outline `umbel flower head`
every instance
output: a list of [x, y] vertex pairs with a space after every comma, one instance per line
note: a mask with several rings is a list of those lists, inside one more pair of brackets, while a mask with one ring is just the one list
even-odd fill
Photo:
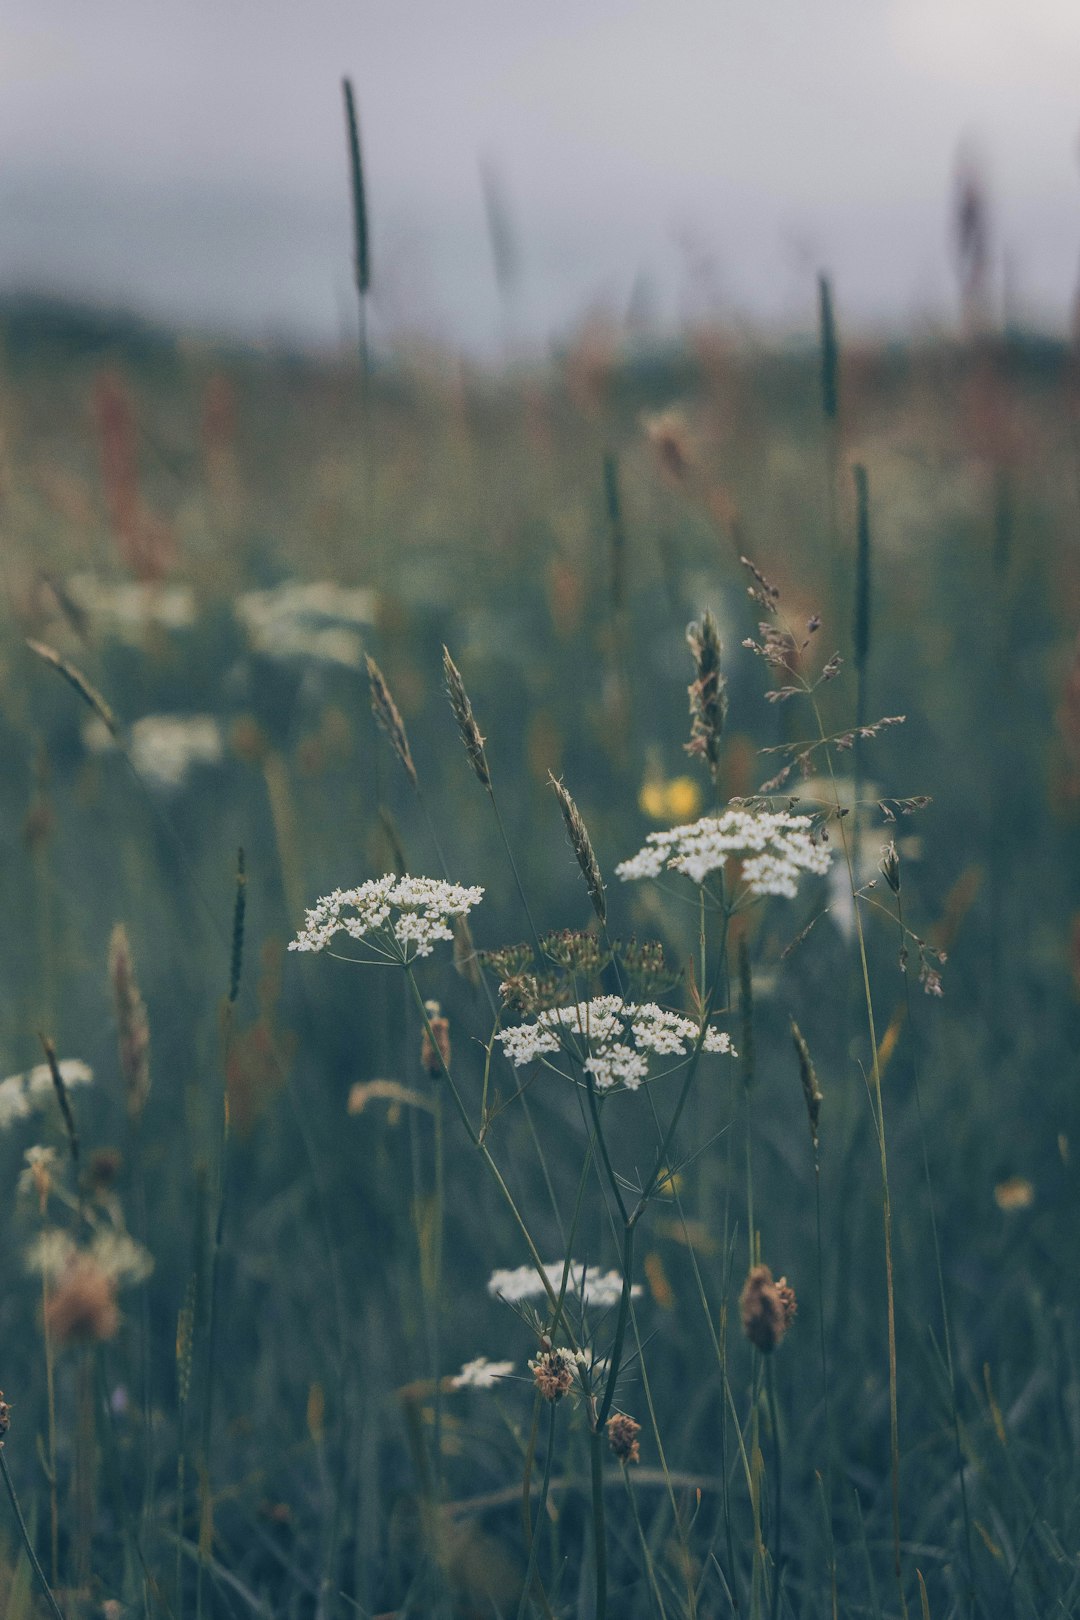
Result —
[[484, 891], [479, 887], [466, 887], [438, 879], [389, 874], [347, 890], [338, 890], [321, 898], [306, 914], [306, 923], [288, 949], [313, 952], [325, 950], [339, 933], [364, 943], [370, 953], [369, 959], [405, 964], [431, 953], [435, 941], [453, 941], [452, 919], [464, 916], [481, 901]]
[[741, 857], [740, 876], [751, 896], [778, 895], [794, 899], [801, 872], [824, 874], [830, 865], [831, 852], [826, 844], [815, 837], [811, 818], [786, 812], [755, 811], [736, 805], [717, 816], [706, 816], [696, 822], [649, 834], [644, 847], [634, 856], [616, 866], [616, 875], [624, 881], [659, 877], [665, 869], [681, 872], [701, 886], [713, 872], [722, 870], [731, 857]]
[[[636, 1090], [649, 1075], [652, 1056], [685, 1056], [699, 1039], [699, 1026], [694, 1020], [653, 1003], [633, 1003], [611, 994], [572, 1005], [542, 1010], [534, 1022], [506, 1028], [497, 1035], [509, 1060], [518, 1068], [548, 1054], [563, 1052], [577, 1060], [598, 1091], [608, 1090], [620, 1085], [627, 1090]], [[704, 1032], [704, 1051], [735, 1055], [728, 1034], [710, 1027]]]

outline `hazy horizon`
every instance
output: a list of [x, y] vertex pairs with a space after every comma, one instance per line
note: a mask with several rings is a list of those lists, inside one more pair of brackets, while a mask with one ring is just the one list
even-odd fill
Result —
[[[662, 10], [635, 0], [552, 1], [542, 15], [489, 0], [466, 0], [450, 14], [436, 4], [315, 0], [306, 7], [164, 1], [147, 13], [116, 0], [92, 8], [14, 0], [0, 29], [1, 291], [29, 289], [116, 305], [181, 325], [333, 344], [354, 331], [350, 225], [340, 77], [353, 77], [361, 115], [371, 215], [374, 337], [411, 329], [475, 350], [543, 345], [597, 310], [660, 333], [704, 315], [794, 330], [813, 325], [815, 272], [829, 269], [845, 324], [894, 328], [955, 319], [957, 297], [949, 228], [957, 151], [973, 146], [987, 175], [995, 244], [993, 287], [1018, 316], [1061, 330], [1069, 319], [1080, 259], [1080, 21], [1068, 0], [1035, 0], [1020, 13], [1011, 0], [834, 0], [790, 14], [737, 0], [720, 13], [702, 0], [672, 0]], [[518, 240], [521, 274], [508, 312], [496, 288], [480, 175], [482, 162], [497, 174]]]

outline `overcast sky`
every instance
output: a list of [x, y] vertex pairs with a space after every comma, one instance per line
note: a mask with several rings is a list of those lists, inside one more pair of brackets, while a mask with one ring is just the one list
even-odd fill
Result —
[[1080, 0], [530, 0], [6, 0], [0, 28], [0, 291], [29, 286], [93, 297], [184, 322], [333, 340], [352, 327], [350, 226], [340, 78], [352, 75], [360, 109], [371, 208], [375, 330], [412, 325], [482, 349], [496, 341], [500, 318], [480, 182], [482, 159], [497, 171], [519, 233], [523, 269], [513, 320], [534, 342], [567, 331], [587, 309], [651, 308], [664, 323], [711, 308], [732, 319], [812, 325], [815, 270], [831, 268], [844, 317], [855, 324], [953, 317], [956, 298], [947, 224], [958, 146], [973, 143], [986, 163], [996, 234], [1018, 310], [1060, 327], [1066, 321], [1080, 262]]

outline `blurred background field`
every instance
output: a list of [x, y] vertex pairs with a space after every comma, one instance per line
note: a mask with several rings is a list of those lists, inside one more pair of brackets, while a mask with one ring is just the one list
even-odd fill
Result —
[[[186, 1589], [203, 1523], [210, 1613], [424, 1613], [431, 1510], [438, 1515], [448, 1613], [515, 1614], [522, 1581], [519, 1451], [532, 1397], [526, 1384], [442, 1396], [442, 1497], [431, 1507], [431, 1132], [427, 1112], [377, 1095], [348, 1112], [358, 1081], [425, 1089], [417, 1015], [381, 975], [284, 953], [314, 897], [395, 867], [440, 874], [428, 820], [371, 717], [364, 653], [379, 660], [405, 720], [425, 804], [454, 880], [487, 888], [473, 931], [482, 950], [525, 938], [526, 925], [487, 804], [461, 749], [441, 684], [444, 643], [464, 674], [538, 926], [587, 927], [591, 911], [546, 776], [562, 775], [581, 808], [608, 884], [613, 933], [661, 938], [678, 962], [693, 948], [694, 919], [611, 874], [651, 831], [705, 810], [707, 781], [686, 756], [687, 620], [710, 607], [721, 625], [731, 700], [721, 792], [750, 795], [776, 767], [760, 750], [798, 734], [795, 709], [766, 702], [767, 672], [740, 643], [757, 631], [742, 552], [777, 583], [793, 619], [822, 614], [819, 647], [848, 661], [825, 695], [836, 730], [852, 723], [856, 461], [869, 473], [872, 552], [866, 718], [907, 716], [860, 753], [865, 798], [933, 797], [913, 816], [859, 815], [864, 882], [897, 838], [908, 922], [947, 953], [941, 999], [918, 990], [908, 1019], [894, 925], [867, 913], [893, 1172], [904, 1549], [937, 1615], [969, 1613], [969, 1585], [914, 1083], [919, 1078], [952, 1322], [977, 1613], [1072, 1614], [1080, 1591], [1075, 1201], [1080, 1017], [1080, 453], [1076, 359], [1066, 344], [1018, 332], [842, 345], [837, 416], [824, 414], [811, 282], [806, 341], [775, 345], [706, 325], [661, 348], [590, 322], [548, 362], [498, 369], [417, 351], [377, 363], [365, 387], [356, 360], [258, 352], [39, 302], [10, 307], [0, 326], [0, 511], [4, 532], [1, 1045], [6, 1074], [40, 1063], [39, 1030], [96, 1073], [75, 1097], [83, 1156], [120, 1149], [115, 1191], [132, 1224], [141, 1179], [153, 1276], [121, 1299], [122, 1326], [97, 1359], [89, 1476], [81, 1351], [58, 1352], [60, 1560], [74, 1613], [150, 1602], [139, 1558], [172, 1580], [178, 1438], [193, 1459], [181, 1524]], [[790, 956], [784, 950], [823, 908], [818, 888], [764, 910], [753, 927], [755, 1202], [764, 1255], [797, 1285], [801, 1319], [775, 1365], [786, 1452], [788, 1613], [830, 1614], [818, 1474], [827, 1467], [815, 1333], [820, 1290], [832, 1363], [841, 1613], [892, 1613], [888, 1403], [880, 1197], [854, 966], [850, 894], [831, 882], [828, 911]], [[702, 1615], [732, 1612], [708, 1559], [719, 1521], [721, 1391], [674, 1206], [651, 1214], [641, 1248], [650, 1391], [700, 1563]], [[485, 1281], [525, 1259], [449, 1120], [445, 1268], [439, 1315], [443, 1374], [481, 1354], [524, 1365], [535, 1344]], [[5, 1198], [1, 1377], [14, 1414], [5, 1454], [37, 1526], [47, 1518], [39, 1286], [22, 1272], [37, 1208], [13, 1193], [28, 1145], [65, 1139], [49, 1113], [0, 1132]], [[723, 1253], [724, 1198], [742, 1198], [743, 1093], [725, 1077], [697, 1093], [680, 1189], [715, 1321], [728, 1307], [733, 1387], [750, 1377], [735, 1318], [746, 1232]], [[178, 1436], [177, 1321], [208, 1257], [224, 1080], [232, 1119], [208, 1454], [196, 1442], [209, 1393], [199, 1340], [187, 1436]], [[115, 923], [125, 923], [150, 1022], [152, 1088], [137, 1138], [125, 1111], [106, 961]], [[512, 1107], [493, 1126], [500, 1156], [554, 1257], [580, 1158], [538, 1167], [526, 1118]], [[560, 1458], [551, 1591], [559, 1613], [588, 1613], [581, 1435]], [[477, 1092], [489, 1008], [445, 956], [422, 965], [422, 985], [448, 1016], [462, 1083]], [[821, 1081], [825, 1272], [816, 1278], [813, 1162], [788, 1022], [794, 1015], [811, 1044]], [[660, 1571], [679, 1565], [661, 1462], [647, 1432], [637, 1498]], [[622, 1496], [611, 1507], [614, 1612], [651, 1613]], [[131, 742], [129, 763], [80, 697], [26, 647], [26, 637], [52, 646], [100, 690]], [[242, 981], [226, 1060], [222, 1037], [237, 847], [248, 873]], [[545, 1076], [528, 1093], [536, 1129], [580, 1134], [576, 1105]], [[5, 1527], [8, 1613], [30, 1613], [30, 1584], [12, 1527]], [[582, 1235], [591, 1264], [617, 1261], [600, 1216]], [[617, 1141], [632, 1165], [638, 1126], [625, 1108]], [[631, 1366], [626, 1397], [641, 1418], [646, 1398]]]

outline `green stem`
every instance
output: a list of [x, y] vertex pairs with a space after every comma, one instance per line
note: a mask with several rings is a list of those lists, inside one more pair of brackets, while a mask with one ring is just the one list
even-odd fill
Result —
[[[463, 1100], [443, 1056], [430, 1024], [424, 1001], [411, 966], [406, 969], [408, 981], [420, 1011], [429, 1040], [439, 1059], [441, 1074], [448, 1088], [466, 1133], [473, 1147], [477, 1150], [500, 1192], [526, 1244], [531, 1262], [550, 1302], [557, 1312], [561, 1310], [561, 1304], [548, 1276], [535, 1244], [515, 1201], [491, 1153], [471, 1122]], [[567, 1325], [572, 1350], [578, 1348]]]
[[51, 1612], [55, 1620], [64, 1620], [64, 1616], [54, 1596], [36, 1555], [18, 1500], [4, 1451], [2, 1442], [0, 1442], [0, 1469], [15, 1516], [22, 1541], [30, 1563]]
[[602, 1446], [603, 1442], [603, 1431], [594, 1427], [590, 1433], [592, 1506], [595, 1577], [595, 1620], [606, 1620], [607, 1606], [607, 1565]]

